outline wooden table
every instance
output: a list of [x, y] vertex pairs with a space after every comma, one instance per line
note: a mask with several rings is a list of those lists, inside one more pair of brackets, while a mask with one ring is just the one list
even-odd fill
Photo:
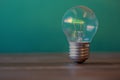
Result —
[[87, 61], [83, 64], [76, 64], [71, 61], [68, 56], [68, 54], [60, 53], [56, 54], [48, 53], [50, 54], [44, 53], [46, 54], [23, 54], [5, 55], [1, 54], [0, 57], [0, 80], [120, 80], [120, 54], [118, 53], [91, 53], [91, 55]]

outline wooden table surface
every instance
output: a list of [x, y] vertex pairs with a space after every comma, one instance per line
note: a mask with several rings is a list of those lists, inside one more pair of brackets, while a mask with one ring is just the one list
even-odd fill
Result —
[[89, 58], [85, 63], [81, 64], [76, 64], [71, 61], [68, 56], [68, 54], [58, 53], [60, 54], [54, 54], [48, 53], [50, 54], [45, 53], [47, 54], [25, 54], [3, 55], [1, 53], [0, 58], [0, 80], [120, 80], [120, 54], [118, 53], [97, 53], [91, 54]]

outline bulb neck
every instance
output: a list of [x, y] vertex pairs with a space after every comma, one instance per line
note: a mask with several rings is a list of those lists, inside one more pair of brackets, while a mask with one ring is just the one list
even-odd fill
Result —
[[89, 43], [82, 43], [74, 42], [70, 42], [69, 45], [69, 54], [70, 58], [74, 61], [73, 62], [77, 63], [81, 63], [85, 62], [88, 58], [89, 54]]

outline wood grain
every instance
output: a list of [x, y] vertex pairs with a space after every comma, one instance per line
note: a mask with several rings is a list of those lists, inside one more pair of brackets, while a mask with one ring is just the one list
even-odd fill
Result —
[[54, 54], [24, 54], [6, 55], [0, 55], [0, 80], [120, 80], [120, 54], [118, 53], [109, 53], [111, 54], [106, 53], [92, 54], [91, 55], [87, 61], [83, 64], [76, 64], [71, 61], [68, 56], [68, 54], [56, 54], [52, 53]]

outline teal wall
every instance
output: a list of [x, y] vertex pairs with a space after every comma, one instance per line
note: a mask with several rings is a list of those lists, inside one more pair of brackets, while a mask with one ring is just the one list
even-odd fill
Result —
[[120, 51], [120, 8], [120, 0], [0, 0], [0, 53], [8, 53], [37, 52], [67, 52], [68, 50], [68, 44], [64, 34], [63, 33], [61, 25], [62, 16], [63, 16], [67, 9], [77, 5], [83, 5], [87, 6], [92, 9], [96, 14], [99, 20], [99, 29], [96, 35], [91, 44], [91, 51]]

